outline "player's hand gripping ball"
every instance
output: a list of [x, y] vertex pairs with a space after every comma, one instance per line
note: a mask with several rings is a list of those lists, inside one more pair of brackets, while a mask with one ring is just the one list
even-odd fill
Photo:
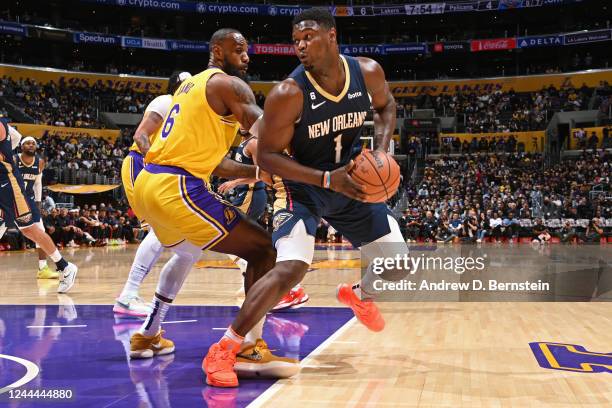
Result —
[[356, 182], [364, 187], [366, 195], [365, 202], [375, 203], [384, 202], [391, 198], [396, 192], [399, 186], [400, 178], [400, 167], [390, 154], [381, 151], [364, 149], [354, 160], [355, 165], [351, 170], [350, 175]]

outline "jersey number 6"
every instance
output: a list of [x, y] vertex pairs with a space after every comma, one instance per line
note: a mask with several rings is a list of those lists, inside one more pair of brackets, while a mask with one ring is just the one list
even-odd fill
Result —
[[179, 113], [180, 112], [180, 108], [179, 104], [175, 104], [170, 111], [166, 120], [164, 124], [161, 136], [162, 139], [166, 139], [169, 135], [173, 127], [174, 123], [175, 115]]

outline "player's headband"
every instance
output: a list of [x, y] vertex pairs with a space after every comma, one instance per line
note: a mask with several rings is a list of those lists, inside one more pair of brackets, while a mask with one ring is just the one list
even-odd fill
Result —
[[308, 29], [318, 30], [320, 28], [320, 24], [317, 22], [313, 20], [304, 20], [294, 25], [294, 27], [301, 31]]
[[23, 138], [20, 143], [20, 146], [22, 146], [27, 142], [32, 142], [34, 143], [36, 147], [38, 147], [38, 143], [37, 143], [36, 139], [30, 136], [26, 136], [28, 137]]

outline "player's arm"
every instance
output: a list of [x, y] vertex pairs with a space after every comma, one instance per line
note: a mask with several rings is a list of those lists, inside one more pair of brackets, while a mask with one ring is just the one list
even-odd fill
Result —
[[374, 110], [374, 129], [376, 149], [386, 152], [388, 151], [390, 141], [396, 128], [396, 105], [394, 97], [391, 93], [382, 68], [377, 62], [369, 58], [360, 57], [358, 58], [368, 92], [371, 97], [372, 106]]
[[[227, 181], [221, 184], [218, 188], [218, 193], [224, 194], [230, 190], [240, 185], [247, 185], [258, 181], [258, 179], [254, 177], [243, 177]], [[243, 153], [248, 157], [253, 159], [255, 165], [258, 165], [256, 154], [257, 146], [257, 138], [251, 138], [246, 144], [243, 149]]]
[[[235, 116], [243, 129], [248, 129], [252, 134], [258, 126], [256, 123], [262, 114], [261, 108], [256, 104], [254, 95], [250, 87], [242, 80], [236, 77], [223, 74], [218, 74], [210, 78], [207, 84], [206, 91], [207, 100], [211, 108], [218, 114], [224, 116], [232, 114]], [[226, 178], [256, 178], [256, 166], [241, 164], [225, 157], [217, 168], [213, 171], [214, 175]]]
[[224, 116], [232, 114], [236, 117], [242, 128], [248, 130], [250, 134], [254, 134], [254, 126], [258, 119], [262, 114], [262, 109], [256, 104], [254, 95], [250, 87], [242, 80], [237, 77], [231, 76], [224, 74], [218, 74], [210, 78], [207, 84], [206, 91], [207, 100], [211, 108], [218, 114]]
[[[270, 173], [288, 179], [321, 187], [325, 186], [325, 172], [320, 170], [305, 166], [290, 158], [284, 153], [289, 146], [293, 137], [295, 123], [302, 116], [303, 98], [303, 92], [293, 80], [285, 80], [273, 88], [266, 99], [264, 109], [264, 115], [260, 124], [257, 151], [259, 166]], [[355, 199], [364, 199], [363, 188], [352, 180], [348, 173], [354, 164], [352, 163], [331, 172], [331, 183], [327, 187]]]
[[[9, 125], [7, 125], [9, 132], [9, 133], [11, 140], [11, 146], [12, 150], [15, 150], [19, 145], [22, 138], [22, 135], [13, 127]], [[0, 141], [5, 139], [0, 137]]]
[[163, 120], [162, 116], [156, 112], [152, 111], [148, 111], [144, 113], [143, 118], [140, 123], [133, 136], [134, 141], [138, 147], [142, 155], [145, 156], [150, 148], [150, 136], [157, 131], [162, 124]]
[[212, 174], [219, 177], [224, 178], [255, 178], [256, 174], [256, 166], [252, 165], [243, 164], [230, 159], [226, 157], [224, 157], [221, 163], [213, 170]]
[[39, 164], [39, 174], [37, 175], [33, 185], [34, 196], [35, 198], [34, 199], [39, 209], [41, 208], [42, 192], [42, 180], [43, 172], [45, 165], [45, 163], [44, 159], [40, 159]]

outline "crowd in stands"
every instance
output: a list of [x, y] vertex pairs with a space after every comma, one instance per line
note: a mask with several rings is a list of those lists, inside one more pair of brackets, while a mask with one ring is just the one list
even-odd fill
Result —
[[[144, 238], [146, 231], [142, 228], [138, 219], [130, 209], [123, 203], [117, 204], [115, 208], [110, 204], [86, 205], [81, 208], [68, 208], [64, 207], [58, 208], [51, 196], [45, 193], [41, 210], [42, 220], [46, 230], [58, 247], [67, 247], [121, 245], [138, 242]], [[34, 248], [33, 243], [28, 240], [15, 228], [10, 228], [0, 242], [0, 250]]]
[[47, 158], [47, 171], [45, 179], [49, 182], [57, 179], [57, 175], [64, 169], [79, 170], [84, 169], [91, 173], [106, 177], [110, 179], [119, 178], [123, 159], [127, 154], [132, 142], [132, 129], [127, 127], [115, 141], [107, 141], [100, 138], [85, 136], [74, 138], [62, 139], [56, 136], [39, 139], [38, 153]]
[[127, 113], [142, 113], [148, 104], [156, 95], [137, 92], [129, 89], [114, 90], [101, 84], [95, 84], [91, 86], [82, 86], [51, 82], [43, 84], [31, 79], [21, 79], [17, 81], [5, 76], [0, 81], [0, 96], [22, 108], [26, 114], [33, 118], [37, 123], [56, 126], [92, 128], [105, 127], [98, 119], [98, 111], [122, 112]]
[[427, 91], [414, 98], [402, 98], [397, 102], [407, 115], [415, 109], [434, 109], [438, 116], [458, 116], [459, 120], [464, 122], [466, 132], [470, 133], [527, 131], [544, 129], [553, 112], [564, 111], [575, 111], [587, 109], [592, 90], [584, 84], [580, 89], [558, 89], [552, 85], [542, 88], [539, 92], [519, 93], [512, 90], [505, 92], [501, 91], [459, 92], [452, 94], [431, 95]]
[[[435, 242], [462, 241], [481, 242], [486, 236], [494, 240], [516, 240], [524, 237], [538, 241], [548, 241], [555, 235], [563, 241], [569, 241], [575, 238], [589, 242], [599, 242], [600, 238], [609, 236], [612, 225], [612, 202], [610, 198], [610, 154], [602, 151], [594, 153], [583, 152], [579, 158], [567, 160], [545, 169], [543, 157], [539, 154], [467, 155], [452, 158], [443, 156], [437, 159], [428, 161], [424, 176], [419, 185], [412, 185], [407, 188], [408, 206], [399, 222], [407, 241], [423, 240]], [[601, 193], [592, 193], [594, 186], [602, 189]]]

